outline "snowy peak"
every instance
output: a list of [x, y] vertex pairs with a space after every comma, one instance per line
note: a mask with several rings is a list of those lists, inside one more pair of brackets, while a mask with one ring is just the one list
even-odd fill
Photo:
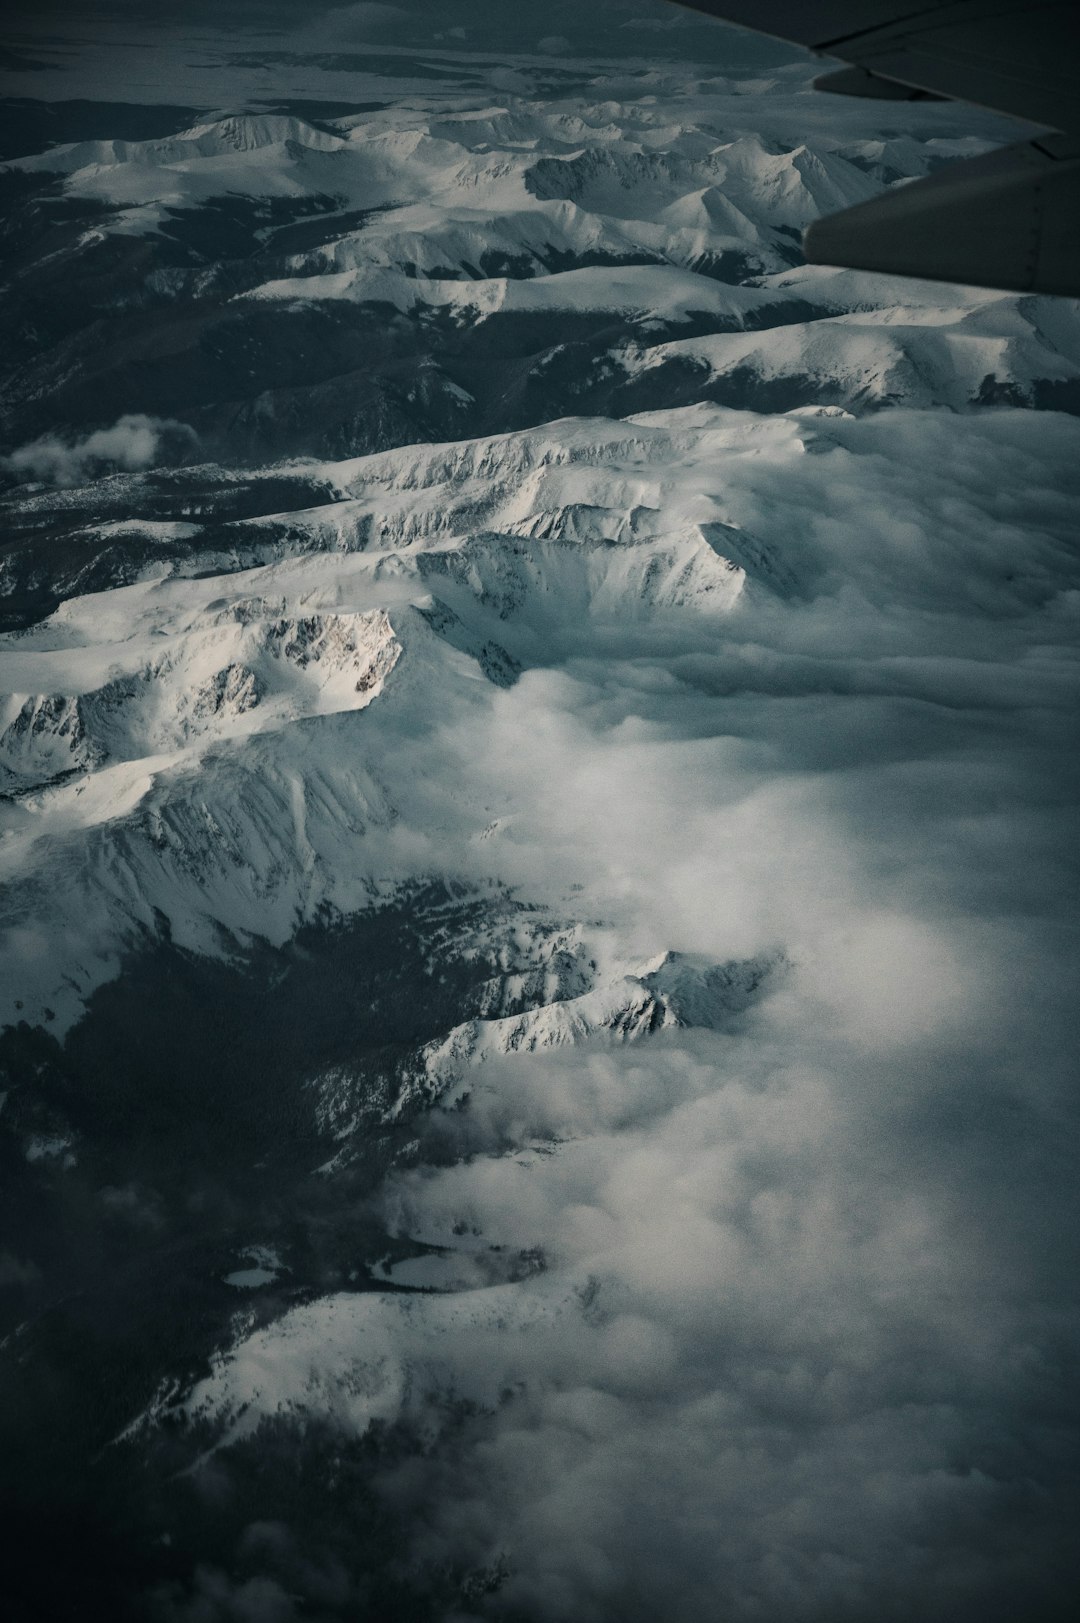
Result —
[[[294, 483], [340, 500], [228, 525], [187, 520], [189, 553], [164, 571], [158, 555], [145, 581], [68, 601], [44, 622], [0, 640], [0, 669], [9, 697], [0, 718], [0, 754], [8, 834], [0, 849], [11, 890], [33, 891], [45, 864], [65, 868], [70, 884], [54, 894], [55, 955], [41, 958], [40, 1003], [72, 1019], [83, 997], [108, 971], [112, 943], [164, 917], [177, 940], [214, 952], [222, 939], [251, 933], [279, 941], [325, 906], [357, 907], [399, 862], [378, 839], [357, 842], [356, 831], [389, 828], [418, 794], [400, 739], [426, 736], [433, 714], [479, 718], [527, 671], [594, 648], [598, 635], [645, 647], [667, 627], [713, 640], [762, 593], [790, 592], [793, 580], [732, 509], [725, 488], [747, 445], [761, 449], [763, 425], [738, 415], [699, 411], [632, 422], [570, 421], [481, 441], [405, 448], [343, 463], [294, 466]], [[477, 1013], [501, 1052], [603, 1029], [639, 1035], [671, 1019], [704, 1018], [705, 998], [623, 972], [602, 986], [578, 986], [548, 1015]], [[469, 799], [439, 805], [447, 847], [466, 851], [493, 820], [489, 807]], [[773, 456], [799, 458], [816, 420], [785, 419], [766, 429]], [[459, 1049], [473, 1053], [490, 1040], [478, 1028], [452, 1036], [447, 1053], [430, 1057], [435, 1078]]]
[[723, 1029], [754, 1004], [768, 983], [776, 984], [787, 964], [782, 953], [715, 965], [698, 955], [668, 951], [656, 965], [641, 974], [640, 981], [665, 1009], [669, 1022], [686, 1027]]
[[[181, 754], [227, 737], [240, 737], [281, 726], [302, 715], [364, 708], [380, 691], [402, 652], [384, 609], [363, 614], [280, 616], [280, 605], [248, 598], [221, 610], [213, 603], [180, 626], [165, 649], [142, 661], [146, 639], [86, 651], [84, 658], [66, 661], [73, 676], [84, 670], [88, 679], [109, 659], [110, 679], [72, 695], [13, 695], [7, 699], [0, 740], [0, 770], [4, 793], [24, 793], [112, 763]], [[23, 668], [48, 670], [48, 659], [28, 654]], [[159, 624], [150, 632], [156, 641], [165, 635]], [[120, 660], [129, 668], [117, 673]]]
[[687, 224], [693, 216], [679, 209], [691, 200], [697, 200], [700, 223], [716, 223], [728, 209], [728, 224], [740, 223], [748, 237], [767, 241], [761, 229], [802, 228], [821, 213], [865, 200], [879, 189], [865, 171], [838, 154], [811, 152], [805, 145], [774, 152], [758, 137], [749, 135], [692, 155], [636, 148], [629, 142], [614, 141], [608, 146], [592, 146], [572, 156], [540, 158], [523, 174], [526, 188], [540, 200], [565, 199], [594, 214], [617, 219], [648, 220], [658, 216]]
[[[199, 124], [168, 138], [138, 142], [121, 140], [90, 141], [54, 146], [41, 155], [17, 160], [13, 166], [26, 172], [43, 171], [79, 177], [83, 172], [122, 171], [127, 165], [149, 170], [197, 167], [200, 160], [216, 160], [235, 154], [276, 153], [279, 161], [299, 157], [304, 151], [335, 152], [345, 145], [344, 139], [312, 126], [296, 116], [231, 115], [211, 123]], [[85, 182], [74, 181], [73, 190], [90, 183], [89, 175]]]
[[[157, 140], [74, 143], [9, 165], [26, 197], [13, 230], [11, 343], [0, 424], [9, 451], [0, 472], [21, 484], [78, 485], [81, 471], [210, 461], [256, 465], [299, 454], [335, 460], [387, 447], [472, 438], [576, 415], [617, 418], [702, 400], [773, 412], [827, 401], [857, 412], [901, 403], [969, 410], [1010, 400], [1069, 410], [1080, 396], [1080, 335], [1075, 312], [1050, 313], [1031, 300], [803, 267], [799, 234], [814, 217], [864, 200], [981, 144], [927, 113], [927, 126], [871, 141], [843, 106], [812, 126], [768, 100], [682, 87], [678, 126], [669, 99], [601, 81], [585, 101], [532, 94], [527, 81], [496, 101], [468, 85], [319, 125], [289, 112], [233, 114]], [[63, 175], [64, 214], [42, 237], [44, 195]]]

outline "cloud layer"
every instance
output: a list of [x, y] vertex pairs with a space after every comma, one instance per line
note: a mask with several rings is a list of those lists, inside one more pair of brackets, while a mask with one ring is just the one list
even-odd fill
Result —
[[[1007, 1606], [1055, 1594], [1066, 1513], [1043, 1497], [1066, 1486], [1056, 1461], [1066, 1434], [1035, 1419], [1068, 1408], [1068, 1394], [1050, 1350], [1059, 1327], [1040, 1299], [1062, 1286], [1062, 1257], [1051, 1257], [1021, 1280], [1014, 1261], [1045, 1239], [1038, 1222], [1001, 1206], [1003, 1146], [997, 1132], [971, 1124], [945, 1148], [934, 1142], [940, 1101], [916, 1097], [907, 1064], [792, 1034], [784, 1044], [758, 1031], [750, 1041], [659, 1043], [644, 1056], [521, 1063], [493, 1082], [509, 1133], [541, 1131], [566, 1140], [555, 1154], [527, 1160], [506, 1151], [405, 1183], [398, 1192], [404, 1226], [447, 1244], [456, 1225], [509, 1247], [542, 1247], [551, 1264], [575, 1277], [584, 1308], [521, 1338], [515, 1352], [521, 1385], [495, 1411], [457, 1433], [442, 1456], [401, 1467], [385, 1485], [392, 1502], [416, 1511], [423, 1557], [510, 1568], [495, 1614], [549, 1618], [676, 1617], [720, 1610], [733, 1618], [902, 1616], [915, 1605], [929, 1617], [1007, 1615]], [[500, 1339], [459, 1337], [449, 1356], [451, 1374], [466, 1391]], [[994, 1114], [1017, 1104], [997, 1074], [981, 1076], [982, 1106]], [[1019, 1142], [1045, 1142], [1046, 1121], [1021, 1105]]]
[[[1075, 973], [1075, 755], [1077, 556], [1071, 540], [1074, 423], [1010, 412], [968, 419], [898, 411], [859, 422], [840, 415], [724, 419], [727, 446], [712, 469], [733, 541], [762, 549], [739, 605], [724, 618], [567, 616], [544, 663], [423, 728], [386, 776], [420, 852], [442, 828], [442, 870], [511, 881], [529, 896], [601, 921], [621, 955], [676, 948], [718, 960], [783, 949], [791, 966], [766, 999], [722, 1033], [659, 1034], [637, 1049], [598, 1047], [486, 1063], [464, 1107], [436, 1113], [422, 1132], [419, 1169], [392, 1176], [378, 1204], [391, 1233], [433, 1250], [390, 1273], [447, 1295], [330, 1297], [243, 1343], [194, 1398], [203, 1416], [313, 1411], [357, 1431], [372, 1419], [414, 1427], [424, 1447], [383, 1474], [379, 1491], [414, 1530], [412, 1556], [425, 1569], [486, 1573], [494, 1587], [459, 1613], [569, 1623], [722, 1615], [736, 1620], [1066, 1617], [1072, 1574], [1076, 1194], [1065, 1145], [1076, 1124], [1070, 1034]], [[468, 837], [461, 815], [494, 819], [491, 839]], [[714, 419], [692, 413], [662, 421], [672, 433]], [[680, 488], [691, 501], [707, 458]]]

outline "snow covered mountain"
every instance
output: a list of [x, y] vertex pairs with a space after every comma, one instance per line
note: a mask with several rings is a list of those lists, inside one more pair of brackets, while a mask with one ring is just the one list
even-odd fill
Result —
[[301, 452], [330, 456], [519, 427], [582, 411], [615, 415], [703, 400], [780, 410], [826, 401], [856, 410], [888, 403], [965, 405], [998, 401], [1075, 405], [1080, 353], [1074, 315], [1059, 304], [800, 267], [799, 234], [808, 221], [979, 147], [950, 110], [922, 109], [911, 132], [870, 140], [845, 108], [830, 130], [805, 134], [822, 117], [784, 79], [673, 85], [655, 72], [610, 89], [601, 76], [588, 96], [511, 94], [429, 94], [327, 122], [281, 113], [232, 115], [150, 140], [71, 142], [10, 163], [3, 177], [13, 197], [0, 429], [22, 471], [49, 470], [52, 439], [79, 440], [131, 415], [159, 419], [158, 460], [248, 462]]
[[[616, 636], [690, 618], [713, 624], [737, 606], [747, 581], [742, 551], [770, 582], [769, 548], [726, 521], [716, 451], [745, 437], [746, 425], [721, 413], [680, 424], [573, 422], [490, 441], [402, 450], [343, 464], [293, 468], [294, 477], [338, 497], [313, 509], [204, 529], [191, 521], [174, 571], [156, 561], [141, 581], [110, 593], [71, 598], [37, 626], [7, 636], [1, 653], [8, 687], [0, 745], [9, 809], [5, 847], [9, 896], [39, 893], [39, 861], [68, 868], [61, 937], [74, 946], [81, 920], [99, 922], [72, 962], [57, 943], [39, 954], [48, 983], [32, 998], [27, 966], [2, 978], [23, 1007], [73, 1018], [122, 942], [160, 915], [183, 945], [207, 951], [223, 933], [251, 932], [279, 941], [328, 904], [349, 912], [379, 883], [384, 841], [376, 834], [373, 864], [355, 840], [364, 829], [390, 830], [408, 808], [408, 787], [396, 788], [401, 739], [419, 737], [450, 712], [482, 710], [528, 666], [551, 663], [609, 626]], [[437, 825], [447, 841], [477, 839], [490, 820], [483, 805], [464, 804]], [[108, 499], [139, 500], [128, 481]]]
[[[511, 53], [500, 7], [485, 41], [446, 34], [442, 7], [353, 7], [317, 27], [378, 33], [354, 58], [287, 33], [248, 52], [208, 31], [206, 83], [247, 86], [232, 105], [10, 108], [0, 350], [0, 1336], [27, 1549], [37, 1520], [74, 1552], [66, 1570], [17, 1576], [27, 1615], [71, 1616], [89, 1592], [154, 1623], [272, 1623], [296, 1617], [551, 1622], [698, 1617], [835, 1619], [1068, 1617], [1067, 1256], [1037, 1212], [1076, 1205], [1064, 1156], [1074, 868], [1079, 318], [1074, 304], [805, 267], [802, 226], [1000, 137], [988, 118], [931, 103], [880, 110], [808, 95], [809, 66], [762, 45], [707, 65], [676, 60], [676, 41], [707, 26], [636, 3], [581, 26], [595, 58], [554, 32]], [[299, 86], [291, 103], [256, 93], [271, 67]], [[132, 74], [161, 73], [152, 36], [131, 46]]]

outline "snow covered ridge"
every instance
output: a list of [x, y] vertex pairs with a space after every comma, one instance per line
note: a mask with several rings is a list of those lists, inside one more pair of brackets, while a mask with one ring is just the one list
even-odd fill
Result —
[[706, 399], [764, 410], [827, 402], [858, 411], [896, 404], [951, 406], [1022, 402], [1071, 410], [1080, 387], [1080, 330], [1072, 305], [802, 266], [798, 238], [807, 221], [985, 146], [954, 109], [907, 109], [893, 134], [867, 137], [865, 108], [818, 104], [790, 79], [690, 82], [667, 71], [626, 79], [597, 63], [590, 96], [563, 97], [523, 80], [511, 93], [450, 76], [438, 91], [324, 123], [290, 112], [234, 113], [160, 139], [74, 142], [6, 166], [18, 194], [5, 258], [12, 320], [0, 396], [0, 426], [9, 477], [64, 482], [127, 421], [156, 438], [148, 463], [260, 463], [296, 453], [338, 457], [391, 445], [472, 436], [576, 413], [619, 416]]
[[[410, 804], [409, 776], [395, 791], [384, 787], [401, 738], [421, 735], [458, 710], [481, 710], [527, 668], [556, 659], [608, 627], [615, 636], [668, 623], [716, 623], [738, 608], [751, 560], [767, 587], [785, 578], [764, 544], [727, 522], [710, 462], [715, 448], [736, 448], [753, 427], [708, 413], [701, 421], [631, 424], [572, 423], [473, 444], [413, 448], [303, 472], [340, 499], [307, 512], [213, 528], [210, 548], [200, 551], [194, 524], [191, 554], [170, 578], [155, 566], [144, 583], [68, 601], [42, 624], [0, 640], [0, 767], [7, 804], [2, 862], [17, 921], [42, 882], [32, 876], [61, 862], [75, 889], [50, 889], [49, 911], [108, 917], [96, 949], [80, 928], [76, 972], [57, 944], [4, 983], [25, 1007], [27, 972], [51, 977], [41, 1003], [70, 1019], [121, 941], [161, 910], [179, 941], [211, 951], [220, 930], [284, 938], [323, 904], [360, 906], [380, 880], [403, 876], [390, 831], [402, 816], [423, 828], [424, 839], [475, 840], [490, 820], [472, 796], [460, 816], [428, 827]], [[17, 924], [10, 950], [22, 953], [26, 940]], [[372, 843], [357, 837], [373, 827], [386, 835]], [[779, 425], [781, 443], [798, 428]]]
[[[476, 263], [492, 254], [505, 230], [513, 248], [647, 250], [657, 263], [707, 261], [727, 248], [745, 256], [757, 248], [776, 270], [792, 262], [791, 236], [820, 214], [866, 199], [888, 180], [920, 173], [978, 144], [962, 138], [832, 140], [788, 146], [760, 133], [769, 124], [769, 98], [756, 95], [752, 105], [755, 128], [724, 130], [722, 116], [737, 109], [721, 95], [707, 124], [710, 102], [702, 95], [691, 101], [687, 124], [672, 124], [670, 109], [649, 101], [562, 106], [515, 97], [503, 105], [432, 110], [398, 106], [316, 127], [296, 116], [238, 115], [148, 142], [98, 141], [59, 146], [10, 166], [25, 174], [64, 175], [66, 195], [103, 205], [105, 231], [145, 233], [159, 230], [177, 208], [190, 210], [223, 197], [335, 199], [341, 213], [366, 211], [362, 229], [334, 233], [335, 217], [326, 220], [330, 241], [310, 253], [295, 256], [295, 269], [307, 277], [326, 269], [386, 268], [422, 274], [441, 264], [461, 267], [460, 254], [471, 236]], [[751, 110], [744, 104], [736, 110], [741, 123]]]
[[[523, 433], [295, 468], [296, 475], [338, 498], [309, 510], [209, 527], [205, 548], [194, 522], [187, 555], [129, 586], [69, 600], [40, 624], [0, 639], [0, 758], [5, 794], [0, 858], [11, 921], [3, 986], [26, 1010], [74, 1020], [87, 993], [116, 970], [118, 950], [167, 918], [175, 942], [208, 953], [249, 934], [280, 942], [327, 905], [348, 914], [387, 887], [448, 872], [505, 879], [519, 807], [503, 781], [514, 760], [476, 759], [453, 740], [487, 724], [527, 677], [600, 656], [635, 659], [656, 648], [739, 651], [780, 608], [797, 616], [838, 591], [888, 592], [896, 604], [935, 603], [942, 587], [928, 537], [964, 561], [948, 587], [1009, 621], [1052, 595], [1062, 562], [1051, 468], [1067, 453], [1071, 420], [1010, 413], [955, 421], [952, 438], [916, 413], [861, 420], [830, 410], [770, 418], [700, 407], [621, 422], [566, 421]], [[1048, 540], [1017, 555], [1009, 499], [998, 518], [978, 482], [1010, 468], [1044, 518]], [[847, 479], [856, 464], [871, 480], [854, 524], [847, 514]], [[923, 488], [911, 489], [906, 460], [916, 444], [927, 471]], [[913, 554], [892, 540], [898, 511], [919, 541]], [[974, 481], [967, 507], [951, 496], [958, 470]], [[782, 683], [766, 665], [753, 682]], [[1031, 481], [1046, 460], [1045, 489]]]
[[113, 762], [199, 747], [244, 725], [241, 719], [259, 709], [254, 728], [270, 727], [303, 712], [291, 688], [300, 684], [310, 714], [364, 706], [379, 689], [401, 652], [384, 610], [356, 615], [277, 617], [272, 605], [256, 601], [215, 610], [172, 642], [172, 647], [120, 675], [114, 662], [103, 684], [72, 696], [11, 694], [6, 697], [0, 743], [3, 792], [21, 794]]

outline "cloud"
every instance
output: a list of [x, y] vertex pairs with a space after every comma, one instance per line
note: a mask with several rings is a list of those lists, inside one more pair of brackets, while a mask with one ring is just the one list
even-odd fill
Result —
[[[772, 545], [803, 583], [795, 596], [754, 593], [729, 621], [670, 647], [625, 633], [616, 653], [602, 636], [496, 696], [483, 727], [459, 723], [447, 750], [471, 763], [507, 824], [499, 859], [526, 894], [577, 898], [644, 953], [676, 946], [722, 959], [784, 946], [796, 971], [739, 1037], [656, 1038], [646, 1050], [525, 1059], [479, 1075], [467, 1110], [431, 1124], [445, 1168], [393, 1179], [384, 1208], [398, 1232], [451, 1250], [466, 1243], [538, 1254], [590, 1304], [543, 1336], [522, 1332], [512, 1357], [522, 1388], [446, 1442], [442, 1454], [389, 1476], [384, 1491], [415, 1514], [423, 1556], [510, 1567], [491, 1614], [558, 1620], [708, 1616], [834, 1620], [913, 1611], [934, 1619], [1065, 1613], [1069, 1581], [1068, 1377], [1059, 1358], [1078, 1210], [1058, 1123], [1073, 1121], [1070, 988], [1078, 967], [1072, 909], [1077, 768], [1066, 743], [1077, 691], [1060, 658], [1075, 635], [1077, 556], [1065, 540], [1070, 423], [1017, 418], [962, 426], [900, 412], [868, 422], [825, 421], [798, 458], [758, 451], [723, 468], [728, 516]], [[449, 1385], [471, 1391], [485, 1366], [505, 1367], [502, 1342], [461, 1339], [448, 1355]], [[1038, 1437], [1025, 1416], [1057, 1416]]]
[[[794, 446], [771, 429], [747, 448], [718, 446], [709, 472], [739, 533], [760, 538], [802, 582], [799, 596], [780, 596], [751, 579], [747, 602], [728, 618], [624, 621], [565, 618], [550, 630], [550, 660], [469, 713], [445, 715], [429, 736], [428, 790], [407, 791], [418, 825], [438, 828], [441, 787], [467, 780], [472, 796], [504, 820], [499, 837], [474, 852], [528, 894], [554, 897], [615, 923], [643, 955], [672, 948], [729, 958], [785, 945], [836, 1013], [856, 1027], [912, 1030], [904, 1008], [917, 1007], [923, 1026], [971, 1019], [971, 1005], [993, 1000], [986, 932], [1010, 936], [1007, 920], [1060, 912], [1070, 853], [1058, 805], [1076, 789], [1076, 770], [1063, 742], [1075, 689], [1068, 663], [1035, 651], [1072, 641], [1078, 573], [1061, 482], [1078, 434], [1068, 420], [939, 420], [931, 414], [896, 412], [867, 421], [827, 420]], [[1009, 861], [1018, 849], [1039, 850], [1039, 861]]]
[[[661, 1033], [639, 1047], [595, 1046], [486, 1062], [464, 1107], [435, 1113], [420, 1130], [420, 1167], [389, 1178], [378, 1207], [392, 1234], [427, 1248], [422, 1274], [395, 1276], [448, 1294], [342, 1297], [239, 1350], [228, 1371], [359, 1428], [372, 1413], [418, 1427], [424, 1448], [381, 1472], [379, 1493], [410, 1526], [416, 1568], [504, 1574], [471, 1614], [570, 1623], [698, 1617], [856, 1623], [869, 1616], [947, 1620], [1066, 1617], [1073, 1587], [1075, 1258], [1074, 1093], [1075, 880], [1077, 555], [1071, 537], [1076, 424], [1012, 412], [968, 419], [898, 411], [865, 420], [723, 418], [732, 437], [678, 467], [679, 492], [711, 490], [734, 537], [755, 537], [787, 573], [759, 572], [730, 616], [627, 617], [619, 605], [551, 620], [541, 662], [505, 691], [476, 684], [474, 702], [446, 700], [379, 771], [442, 871], [511, 882], [527, 899], [595, 921], [599, 957], [682, 949], [720, 960], [783, 948], [793, 971], [730, 1032]], [[481, 815], [499, 832], [475, 841]]]
[[2, 1250], [0, 1254], [0, 1288], [13, 1286], [33, 1284], [41, 1278], [40, 1271], [32, 1261], [21, 1259], [8, 1250]]
[[[410, 22], [409, 12], [403, 7], [391, 4], [378, 3], [378, 0], [360, 0], [360, 2], [331, 10], [317, 21], [316, 32], [319, 37], [346, 42], [379, 38], [400, 33]], [[305, 23], [305, 32], [310, 32], [310, 26]]]
[[[458, 1335], [439, 1369], [451, 1388], [473, 1392], [487, 1368], [516, 1368], [518, 1391], [447, 1439], [444, 1449], [386, 1475], [383, 1493], [418, 1526], [417, 1556], [482, 1567], [503, 1557], [511, 1572], [499, 1599], [511, 1615], [558, 1619], [708, 1615], [849, 1619], [918, 1603], [927, 1617], [974, 1617], [1056, 1588], [1067, 1534], [1067, 1476], [1056, 1461], [1057, 1440], [1024, 1434], [1028, 1412], [1068, 1412], [1068, 1375], [1052, 1366], [1057, 1312], [1046, 1305], [1066, 1284], [1069, 1244], [1046, 1247], [1046, 1225], [1006, 1193], [1017, 1143], [1047, 1170], [1042, 1196], [1062, 1220], [1075, 1206], [1063, 1157], [1051, 1153], [1052, 1113], [1017, 1099], [1014, 1079], [986, 1053], [920, 1055], [914, 1074], [903, 1052], [828, 1041], [798, 999], [742, 1039], [658, 1039], [640, 1052], [523, 1059], [485, 1077], [457, 1126], [470, 1159], [395, 1179], [385, 1198], [397, 1230], [452, 1249], [462, 1231], [476, 1244], [543, 1251], [552, 1275], [577, 1282], [582, 1308], [540, 1331], [516, 1331], [512, 1308], [489, 1338]], [[397, 1352], [407, 1368], [429, 1352], [400, 1327]], [[522, 1146], [547, 1139], [555, 1151], [531, 1156]], [[952, 1059], [954, 1099], [940, 1099]], [[1046, 1053], [1060, 1087], [1066, 1066]], [[977, 1099], [982, 1115], [955, 1127]]]
[[153, 466], [161, 454], [163, 440], [168, 437], [183, 443], [186, 449], [196, 442], [195, 434], [186, 424], [139, 414], [126, 414], [110, 427], [96, 430], [79, 440], [66, 439], [54, 434], [46, 435], [4, 457], [2, 463], [4, 469], [15, 476], [61, 487], [75, 487], [103, 474], [117, 471], [138, 472]]
[[204, 1566], [197, 1570], [190, 1593], [184, 1594], [178, 1586], [166, 1585], [147, 1597], [151, 1616], [160, 1623], [289, 1623], [298, 1615], [292, 1598], [274, 1579], [259, 1576], [236, 1582], [218, 1569]]

